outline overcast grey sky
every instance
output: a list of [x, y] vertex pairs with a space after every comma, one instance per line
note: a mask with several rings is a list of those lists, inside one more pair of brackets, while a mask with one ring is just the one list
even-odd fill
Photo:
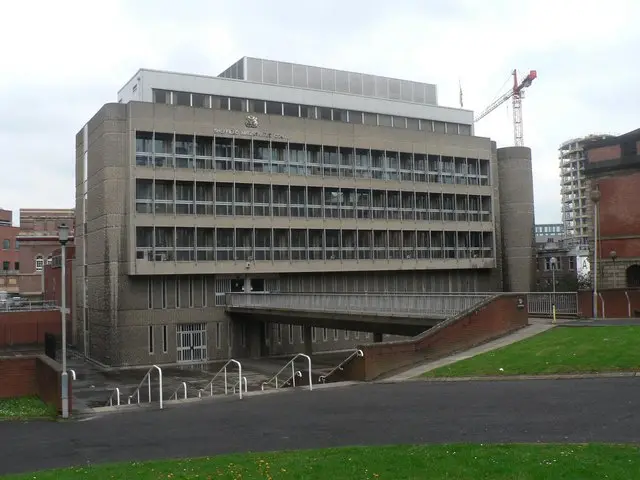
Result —
[[[0, 207], [13, 209], [36, 207], [65, 208], [74, 207], [74, 138], [77, 131], [104, 103], [116, 101], [116, 92], [140, 67], [217, 75], [241, 56], [247, 55], [437, 83], [440, 105], [458, 106], [458, 80], [462, 82], [465, 107], [479, 112], [508, 87], [509, 72], [537, 69], [539, 75], [523, 101], [524, 139], [533, 151], [537, 224], [561, 221], [557, 148], [566, 139], [596, 132], [621, 133], [640, 127], [640, 64], [637, 60], [640, 49], [640, 2], [636, 0], [509, 0], [396, 0], [392, 1], [328, 0], [313, 2], [286, 0], [247, 0], [240, 2], [212, 0], [163, 0], [59, 1], [37, 0], [29, 2], [6, 1], [2, 8], [3, 25], [0, 34], [3, 56], [0, 66], [0, 162], [5, 179], [0, 188]], [[513, 133], [510, 106], [503, 105], [476, 125], [476, 134], [493, 138], [501, 145], [512, 145]]]

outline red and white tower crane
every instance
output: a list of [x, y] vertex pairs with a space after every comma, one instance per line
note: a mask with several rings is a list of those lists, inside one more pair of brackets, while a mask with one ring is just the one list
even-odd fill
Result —
[[513, 121], [514, 133], [514, 140], [515, 146], [524, 146], [523, 137], [522, 102], [524, 95], [524, 90], [532, 84], [533, 80], [537, 78], [537, 70], [531, 70], [527, 76], [519, 83], [518, 80], [517, 71], [513, 70], [512, 74], [513, 78], [513, 86], [510, 90], [503, 94], [496, 100], [479, 114], [474, 118], [474, 123], [479, 121], [507, 101], [512, 98]]

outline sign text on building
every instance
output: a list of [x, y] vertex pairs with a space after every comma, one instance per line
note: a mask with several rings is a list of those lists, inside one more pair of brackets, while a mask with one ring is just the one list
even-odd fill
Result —
[[253, 130], [244, 130], [228, 128], [214, 128], [212, 132], [216, 135], [234, 135], [258, 137], [276, 139], [283, 140], [287, 140], [287, 137], [283, 135], [268, 132]]

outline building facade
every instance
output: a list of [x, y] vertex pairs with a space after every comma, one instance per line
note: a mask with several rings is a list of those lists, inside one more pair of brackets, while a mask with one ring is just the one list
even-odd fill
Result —
[[44, 267], [52, 261], [54, 251], [60, 248], [58, 237], [58, 229], [63, 223], [70, 228], [70, 237], [69, 244], [72, 245], [75, 220], [75, 213], [73, 209], [20, 209], [20, 229], [17, 239], [20, 245], [19, 254], [20, 276], [19, 274], [20, 295], [29, 298], [42, 298], [44, 293]]
[[575, 248], [570, 248], [567, 243], [564, 232], [564, 224], [536, 224], [535, 228], [536, 248], [536, 290], [541, 291], [552, 291], [554, 279], [556, 283], [556, 291], [575, 291], [578, 287], [578, 257]]
[[13, 226], [13, 212], [9, 210], [0, 209], [0, 291], [15, 294], [19, 294], [19, 272], [20, 268], [19, 259], [19, 252], [20, 244], [16, 237], [17, 237], [20, 228]]
[[[591, 187], [590, 195], [597, 203], [598, 238], [596, 247], [598, 259], [597, 275], [599, 288], [640, 288], [640, 204], [637, 199], [640, 188], [640, 128], [620, 136], [604, 139], [589, 144], [586, 150], [587, 161], [585, 172]], [[591, 230], [590, 235], [592, 247], [595, 232]]]
[[565, 235], [566, 247], [585, 250], [589, 244], [589, 237], [592, 226], [591, 221], [592, 216], [590, 212], [591, 204], [589, 194], [590, 189], [585, 174], [586, 157], [585, 152], [585, 145], [593, 141], [614, 137], [612, 135], [600, 134], [592, 134], [588, 136], [567, 140], [559, 148], [559, 160], [561, 187], [562, 219]]
[[[112, 365], [182, 362], [248, 355], [247, 327], [229, 322], [223, 309], [225, 292], [452, 292], [502, 290], [502, 248], [522, 243], [530, 251], [529, 266], [533, 267], [533, 197], [523, 210], [530, 213], [528, 233], [502, 238], [500, 186], [514, 198], [523, 168], [531, 162], [529, 148], [504, 156], [515, 166], [501, 177], [496, 164], [500, 152], [490, 139], [472, 136], [473, 112], [437, 106], [435, 85], [244, 57], [217, 78], [140, 69], [118, 94], [118, 103], [104, 105], [76, 136], [76, 192], [75, 327], [77, 344], [93, 359]], [[298, 327], [267, 325], [263, 337], [271, 353], [294, 351], [303, 343]], [[365, 333], [316, 331], [316, 342], [341, 347], [363, 340]]]

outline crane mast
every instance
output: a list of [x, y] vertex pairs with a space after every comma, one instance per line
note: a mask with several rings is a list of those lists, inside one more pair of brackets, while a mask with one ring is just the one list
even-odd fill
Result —
[[513, 70], [512, 74], [513, 78], [513, 87], [496, 100], [475, 117], [474, 123], [480, 120], [496, 109], [510, 99], [512, 100], [514, 137], [514, 142], [515, 146], [524, 146], [523, 135], [522, 104], [525, 88], [528, 88], [537, 77], [537, 70], [531, 70], [527, 76], [520, 82], [518, 82], [517, 70]]

